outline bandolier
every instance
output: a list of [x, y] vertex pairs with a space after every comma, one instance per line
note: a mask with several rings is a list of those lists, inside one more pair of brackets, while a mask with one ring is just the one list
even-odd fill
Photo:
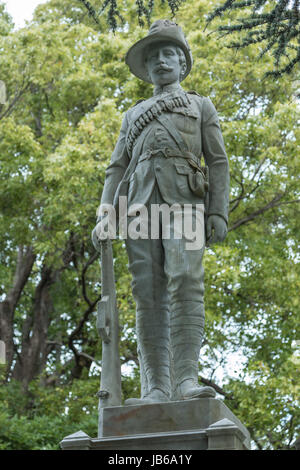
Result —
[[189, 111], [188, 109], [191, 102], [188, 96], [188, 93], [175, 93], [177, 94], [172, 94], [166, 97], [160, 97], [145, 110], [131, 125], [128, 132], [127, 137], [127, 147], [130, 154], [135, 144], [137, 138], [148, 124], [154, 120], [158, 116], [165, 112], [171, 112], [176, 109], [177, 112], [180, 112], [185, 115], [189, 115]]

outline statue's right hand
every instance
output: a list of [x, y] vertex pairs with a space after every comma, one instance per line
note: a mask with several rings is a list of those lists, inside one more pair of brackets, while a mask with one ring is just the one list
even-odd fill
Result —
[[101, 244], [104, 240], [102, 236], [101, 238], [102, 230], [102, 226], [101, 222], [104, 218], [106, 216], [102, 216], [98, 218], [97, 221], [96, 225], [91, 234], [92, 242], [94, 246], [97, 251], [101, 251]]
[[106, 242], [108, 238], [108, 233], [105, 229], [110, 220], [111, 219], [107, 218], [107, 214], [104, 214], [97, 219], [97, 221], [96, 225], [91, 234], [92, 242], [94, 246], [97, 251], [101, 251], [101, 244]]
[[98, 236], [99, 232], [99, 230], [98, 223], [93, 230], [91, 236], [93, 245], [96, 250], [99, 251], [101, 250], [101, 242]]

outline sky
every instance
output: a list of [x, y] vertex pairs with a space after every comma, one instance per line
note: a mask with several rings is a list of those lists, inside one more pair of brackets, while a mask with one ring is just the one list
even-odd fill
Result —
[[13, 19], [16, 28], [19, 28], [25, 26], [25, 21], [32, 19], [33, 12], [37, 5], [41, 4], [46, 2], [46, 0], [0, 0], [6, 4], [6, 9]]

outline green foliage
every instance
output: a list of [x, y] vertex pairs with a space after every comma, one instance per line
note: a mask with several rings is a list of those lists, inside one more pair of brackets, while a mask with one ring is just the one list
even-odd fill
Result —
[[[0, 338], [4, 333], [13, 341], [6, 349], [12, 353], [12, 362], [1, 367], [0, 412], [0, 449], [57, 449], [61, 438], [81, 429], [94, 437], [97, 431], [97, 393], [101, 366], [101, 345], [95, 327], [95, 305], [101, 294], [100, 267], [90, 239], [103, 186], [105, 169], [118, 136], [123, 113], [139, 99], [151, 96], [151, 87], [132, 76], [123, 60], [128, 47], [145, 34], [148, 29], [137, 27], [134, 2], [128, 3], [129, 27], [114, 34], [95, 31], [93, 22], [80, 2], [52, 0], [37, 7], [32, 24], [15, 32], [4, 9], [0, 7], [0, 79], [6, 83], [8, 100], [0, 109], [0, 153], [1, 157], [0, 224], [1, 265], [0, 269], [1, 307], [10, 307], [6, 331], [0, 321]], [[231, 188], [229, 233], [225, 243], [207, 250], [205, 259], [206, 281], [206, 328], [198, 379], [211, 382], [228, 405], [250, 430], [257, 447], [265, 449], [290, 448], [298, 433], [299, 415], [297, 409], [299, 362], [295, 348], [299, 323], [299, 261], [297, 253], [299, 234], [299, 194], [297, 176], [300, 170], [297, 149], [299, 141], [299, 107], [297, 102], [294, 75], [263, 79], [273, 68], [272, 58], [265, 54], [258, 63], [259, 44], [252, 44], [236, 52], [221, 45], [214, 35], [204, 33], [205, 19], [217, 2], [198, 1], [182, 4], [176, 19], [187, 33], [194, 59], [193, 71], [182, 85], [211, 98], [218, 111], [230, 162]], [[121, 327], [120, 351], [123, 377], [123, 398], [139, 395], [139, 386], [135, 337], [135, 307], [131, 292], [126, 253], [121, 239], [114, 242], [115, 267]], [[153, 19], [167, 16], [167, 4], [153, 10]], [[32, 267], [25, 256], [31, 250], [35, 252]], [[100, 15], [101, 31], [105, 31], [105, 19]]]
[[74, 433], [74, 429], [83, 429], [90, 435], [97, 435], [97, 406], [95, 398], [98, 382], [98, 378], [92, 378], [88, 381], [76, 380], [71, 387], [58, 386], [49, 389], [41, 386], [37, 381], [33, 381], [26, 395], [18, 382], [13, 381], [0, 389], [0, 450], [58, 450], [60, 441], [67, 435]]
[[[227, 47], [236, 49], [244, 48], [252, 44], [257, 44], [261, 46], [258, 53], [259, 58], [270, 52], [274, 59], [274, 69], [266, 73], [276, 78], [285, 73], [289, 74], [300, 62], [299, 31], [300, 12], [298, 0], [289, 1], [285, 0], [227, 0], [217, 7], [214, 2], [210, 2], [212, 8], [206, 15], [207, 25], [220, 16], [222, 20], [217, 23], [217, 31], [221, 32], [220, 39], [228, 35], [234, 38]], [[160, 2], [153, 0], [146, 1], [142, 0], [135, 0], [135, 10], [130, 10], [131, 2], [120, 2], [116, 0], [95, 1], [78, 0], [87, 12], [93, 22], [96, 29], [102, 31], [106, 24], [113, 33], [124, 28], [128, 22], [132, 27], [136, 21], [141, 26], [150, 25], [152, 19], [158, 9], [167, 4], [166, 16], [175, 19], [180, 16], [184, 0], [161, 0]], [[106, 11], [106, 19], [104, 23], [100, 21]]]
[[10, 15], [5, 11], [5, 5], [1, 3], [0, 6], [0, 35], [2, 36], [6, 36], [11, 30], [13, 26], [12, 19]]

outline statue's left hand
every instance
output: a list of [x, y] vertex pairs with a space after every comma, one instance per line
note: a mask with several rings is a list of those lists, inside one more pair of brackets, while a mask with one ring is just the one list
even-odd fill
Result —
[[208, 217], [206, 229], [207, 245], [210, 245], [215, 243], [222, 242], [226, 238], [227, 232], [227, 225], [224, 219], [221, 217], [217, 215], [212, 215]]

